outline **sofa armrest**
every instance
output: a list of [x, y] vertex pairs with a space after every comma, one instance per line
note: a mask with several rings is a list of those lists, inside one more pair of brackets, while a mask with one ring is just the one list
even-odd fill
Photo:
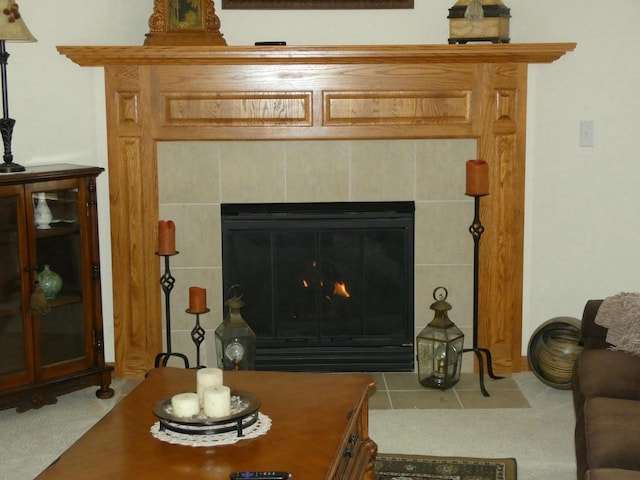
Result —
[[606, 342], [607, 329], [595, 323], [596, 315], [603, 300], [588, 300], [584, 309], [581, 324], [581, 342], [585, 349], [602, 348], [606, 348], [610, 346], [610, 344]]

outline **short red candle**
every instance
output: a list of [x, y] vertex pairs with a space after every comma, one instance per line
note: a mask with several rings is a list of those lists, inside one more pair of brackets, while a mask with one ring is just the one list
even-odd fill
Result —
[[206, 289], [194, 286], [189, 288], [189, 309], [191, 313], [202, 313], [206, 311]]
[[161, 255], [172, 255], [176, 253], [175, 244], [175, 226], [174, 222], [170, 220], [166, 221], [160, 220], [158, 224], [158, 253]]
[[466, 161], [466, 195], [475, 196], [481, 196], [489, 194], [489, 173], [487, 161], [476, 159]]

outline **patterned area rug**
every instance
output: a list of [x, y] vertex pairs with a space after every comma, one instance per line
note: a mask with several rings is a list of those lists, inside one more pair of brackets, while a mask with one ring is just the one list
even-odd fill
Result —
[[424, 480], [431, 479], [454, 480], [517, 480], [516, 460], [512, 458], [496, 459], [491, 459], [456, 457], [442, 457], [392, 454], [378, 454], [375, 463], [376, 480]]

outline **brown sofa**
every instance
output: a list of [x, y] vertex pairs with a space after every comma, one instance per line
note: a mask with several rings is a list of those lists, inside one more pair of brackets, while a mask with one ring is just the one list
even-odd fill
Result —
[[584, 348], [578, 357], [574, 367], [572, 383], [574, 405], [576, 416], [575, 441], [578, 480], [640, 480], [640, 357], [623, 352], [608, 349], [609, 345], [606, 341], [606, 329], [598, 325], [594, 321], [602, 300], [591, 300], [586, 303], [582, 320], [582, 340]]

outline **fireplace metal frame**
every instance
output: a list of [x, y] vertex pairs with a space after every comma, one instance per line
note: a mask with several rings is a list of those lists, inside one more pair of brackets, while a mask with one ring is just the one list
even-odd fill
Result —
[[[316, 231], [325, 229], [376, 230], [387, 228], [403, 231], [403, 253], [405, 270], [402, 274], [402, 298], [398, 298], [402, 312], [402, 334], [388, 335], [319, 336], [315, 338], [278, 336], [275, 332], [272, 336], [258, 336], [256, 344], [256, 370], [320, 371], [372, 371], [414, 371], [414, 256], [415, 205], [413, 201], [402, 202], [333, 202], [311, 203], [241, 204], [221, 204], [222, 228], [223, 288], [225, 292], [238, 281], [225, 266], [225, 257], [229, 257], [230, 234], [242, 230], [252, 230], [266, 224], [271, 230], [286, 230], [292, 227]], [[275, 311], [271, 311], [272, 321], [277, 322]], [[269, 293], [273, 302], [276, 291], [272, 290]], [[246, 321], [251, 325], [252, 319], [245, 314]], [[267, 287], [274, 289], [272, 284]]]

